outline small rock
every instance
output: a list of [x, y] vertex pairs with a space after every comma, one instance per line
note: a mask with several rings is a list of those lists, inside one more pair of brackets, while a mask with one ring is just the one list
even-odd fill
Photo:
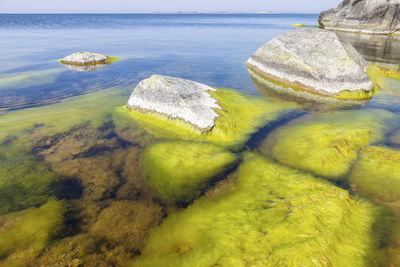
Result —
[[319, 24], [326, 29], [353, 32], [373, 34], [392, 34], [399, 33], [400, 20], [399, 11], [400, 2], [397, 0], [366, 0], [362, 1], [358, 0], [345, 0], [336, 8], [322, 12], [319, 17]]
[[179, 118], [195, 126], [205, 133], [214, 127], [214, 120], [219, 116], [212, 108], [221, 109], [216, 100], [207, 92], [216, 90], [206, 85], [192, 81], [183, 79], [159, 75], [154, 75], [140, 82], [131, 95], [127, 105], [128, 109], [134, 109], [146, 112], [155, 112], [160, 113], [172, 118]]
[[367, 99], [371, 97], [372, 84], [366, 72], [366, 68], [368, 64], [357, 51], [353, 48], [349, 42], [340, 40], [335, 33], [315, 28], [306, 28], [285, 33], [275, 38], [264, 45], [252, 56], [248, 59], [247, 64], [251, 75], [259, 80], [266, 81], [294, 89], [294, 91], [304, 91], [322, 96], [334, 97], [340, 99], [354, 99], [358, 100]]
[[107, 64], [111, 63], [109, 57], [106, 56], [101, 54], [90, 52], [76, 52], [66, 57], [61, 60], [61, 63], [65, 64], [76, 65], [81, 65], [85, 66], [86, 65], [103, 64]]

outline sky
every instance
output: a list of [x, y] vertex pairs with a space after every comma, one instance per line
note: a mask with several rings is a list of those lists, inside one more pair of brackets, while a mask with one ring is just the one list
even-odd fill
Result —
[[285, 12], [312, 13], [318, 13], [324, 10], [336, 7], [342, 0], [243, 0], [0, 0], [0, 13], [141, 13], [164, 12], [174, 12], [178, 11], [191, 12], [257, 12], [262, 11]]

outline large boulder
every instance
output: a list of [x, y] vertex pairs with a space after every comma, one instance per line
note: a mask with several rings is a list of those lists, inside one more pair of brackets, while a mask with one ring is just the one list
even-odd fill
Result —
[[212, 108], [220, 109], [220, 107], [208, 92], [216, 90], [203, 84], [188, 80], [160, 75], [154, 75], [140, 82], [131, 95], [127, 105], [128, 109], [134, 109], [144, 111], [151, 111], [167, 115], [172, 118], [178, 118], [190, 123], [194, 126], [205, 132], [213, 128], [214, 122], [218, 115]]
[[333, 97], [339, 99], [352, 99], [359, 100], [368, 99], [372, 96], [373, 86], [366, 72], [368, 64], [349, 42], [341, 40], [335, 33], [315, 28], [308, 28], [296, 30], [282, 34], [267, 43], [255, 52], [247, 61], [247, 66], [252, 77], [261, 82], [265, 83], [275, 89], [279, 89], [288, 90], [293, 93], [302, 92], [304, 97], [313, 97], [303, 92], [313, 93], [314, 95], [325, 97]]
[[319, 25], [327, 29], [352, 32], [375, 34], [388, 34], [399, 33], [400, 28], [400, 2], [397, 0], [345, 0], [336, 8], [322, 12], [319, 17]]

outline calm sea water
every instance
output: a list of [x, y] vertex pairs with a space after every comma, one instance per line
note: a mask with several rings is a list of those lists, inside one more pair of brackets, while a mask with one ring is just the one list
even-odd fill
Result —
[[[245, 61], [262, 45], [278, 35], [293, 29], [291, 24], [317, 25], [318, 15], [309, 14], [227, 15], [105, 15], [11, 15], [1, 14], [0, 19], [0, 49], [2, 56], [0, 67], [0, 203], [0, 231], [9, 241], [0, 241], [0, 265], [14, 263], [18, 266], [93, 266], [122, 266], [140, 254], [149, 231], [170, 215], [184, 210], [186, 205], [171, 206], [162, 204], [140, 178], [139, 165], [141, 152], [149, 145], [160, 140], [136, 126], [130, 128], [119, 127], [113, 109], [125, 104], [130, 94], [139, 81], [155, 74], [175, 76], [200, 82], [216, 87], [230, 88], [260, 98], [278, 98], [266, 89], [256, 86], [246, 70]], [[376, 144], [394, 149], [400, 149], [400, 80], [383, 78], [379, 81], [384, 89], [366, 104], [339, 108], [348, 112], [349, 120], [357, 119], [357, 112], [375, 110], [370, 113], [390, 112], [392, 118], [382, 123], [383, 139], [377, 139]], [[396, 70], [400, 63], [400, 41], [394, 39], [370, 38], [354, 35], [345, 35], [370, 62]], [[329, 115], [333, 110], [322, 105], [315, 106], [302, 103], [304, 109], [262, 130], [254, 135], [247, 149], [262, 151], [271, 146], [268, 138], [287, 123], [293, 125], [321, 120], [317, 117]], [[57, 60], [77, 51], [92, 51], [120, 58], [117, 62], [90, 72], [70, 70]], [[397, 264], [400, 240], [398, 232], [391, 228], [378, 245], [384, 248], [390, 263]], [[373, 194], [361, 192], [362, 196], [391, 209], [385, 223], [399, 220], [391, 213], [400, 214], [397, 201], [383, 200]], [[358, 188], [345, 180], [330, 182], [358, 196]], [[39, 233], [43, 229], [44, 233], [33, 237], [29, 227], [19, 229], [21, 221]], [[56, 214], [62, 214], [62, 231], [55, 226], [59, 219]], [[327, 124], [335, 125], [340, 119], [327, 117]], [[61, 202], [64, 208], [62, 212], [56, 208]], [[260, 154], [270, 158], [269, 152]], [[35, 220], [35, 215], [46, 220]], [[25, 213], [33, 213], [25, 219]]]

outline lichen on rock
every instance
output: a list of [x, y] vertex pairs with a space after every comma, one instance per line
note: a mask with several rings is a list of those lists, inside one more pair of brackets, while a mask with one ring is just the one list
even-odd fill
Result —
[[356, 201], [345, 190], [335, 187], [327, 182], [268, 161], [259, 156], [247, 155], [247, 158], [238, 170], [238, 180], [234, 190], [211, 200], [204, 198], [197, 200], [185, 210], [169, 217], [158, 227], [152, 231], [141, 256], [131, 264], [135, 266], [311, 266], [364, 266], [372, 262], [386, 261], [377, 243], [381, 238], [375, 228], [382, 210], [365, 200]]
[[257, 78], [261, 82], [265, 81], [268, 86], [271, 82], [276, 85], [272, 89], [282, 88], [282, 90], [286, 90], [306, 92], [305, 97], [309, 94], [327, 98], [333, 98], [341, 100], [367, 100], [371, 98], [373, 94], [373, 86], [366, 72], [366, 68], [368, 64], [349, 42], [340, 39], [335, 33], [314, 28], [309, 28], [291, 31], [283, 34], [273, 39], [260, 48], [250, 57], [246, 63], [251, 75]]
[[166, 204], [183, 203], [188, 203], [198, 197], [201, 193], [217, 175], [221, 174], [228, 169], [237, 161], [238, 157], [231, 152], [225, 149], [211, 144], [179, 141], [165, 142], [155, 144], [147, 148], [141, 156], [140, 164], [142, 176], [160, 199]]
[[[358, 151], [365, 146], [384, 140], [384, 134], [390, 131], [398, 120], [396, 114], [383, 110], [372, 109], [370, 110], [346, 111], [332, 112], [328, 114], [310, 115], [305, 122], [305, 118], [299, 120], [299, 122], [290, 124], [279, 129], [272, 135], [267, 138], [265, 144], [272, 144], [272, 157], [283, 164], [299, 169], [312, 172], [313, 174], [331, 179], [344, 179], [348, 173], [352, 165], [357, 159]], [[269, 148], [263, 152], [268, 154]]]

